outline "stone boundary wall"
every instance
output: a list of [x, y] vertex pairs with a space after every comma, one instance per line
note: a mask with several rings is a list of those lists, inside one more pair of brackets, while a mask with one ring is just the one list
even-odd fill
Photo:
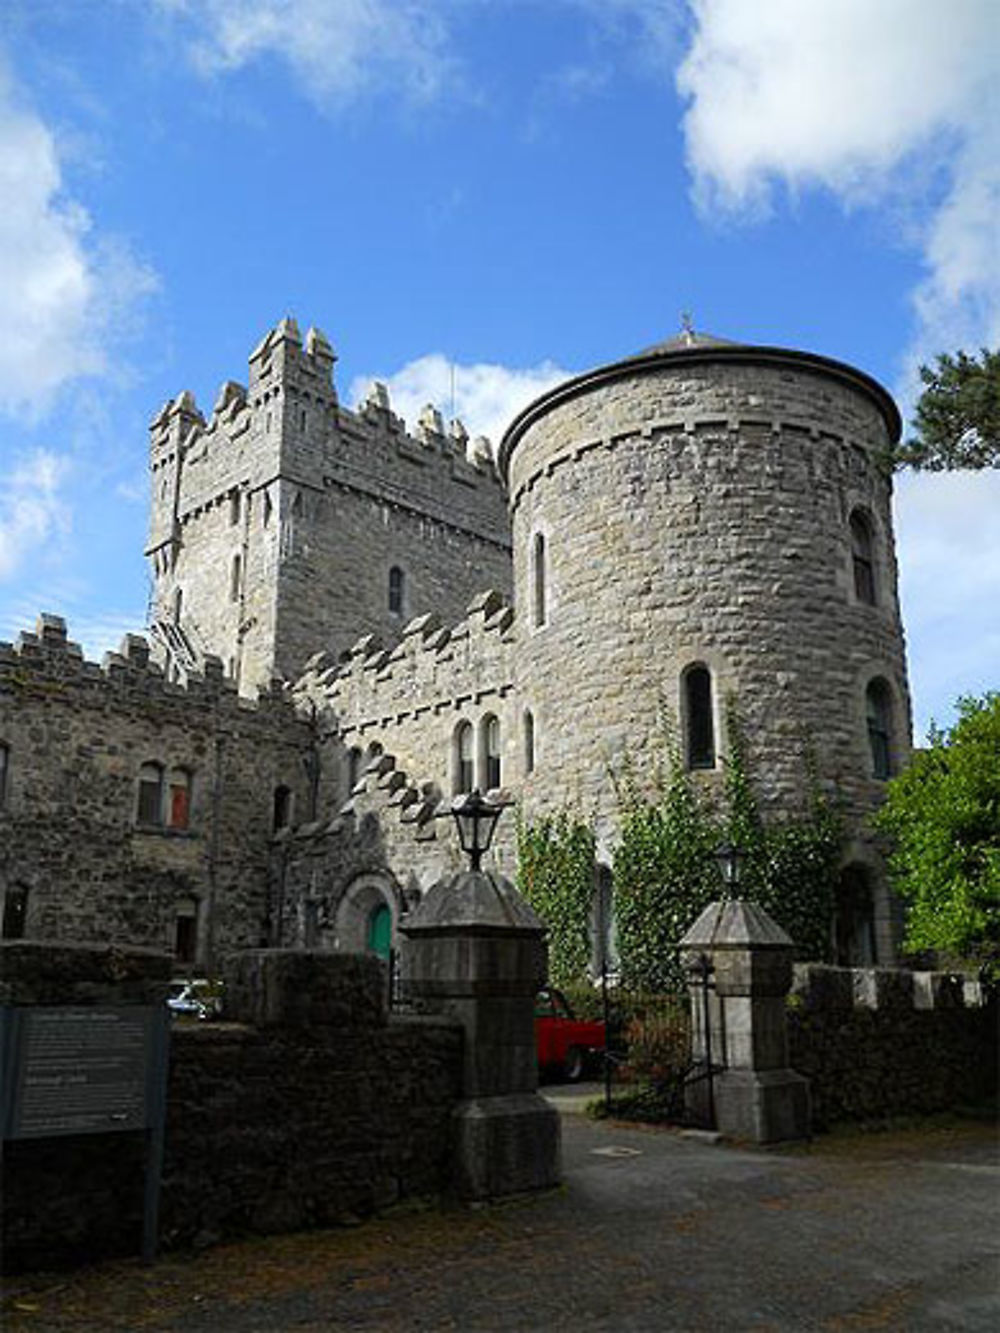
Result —
[[[439, 1195], [447, 1188], [450, 1116], [461, 1095], [462, 1032], [444, 1019], [387, 1016], [382, 965], [364, 956], [254, 951], [234, 956], [227, 973], [227, 1021], [174, 1027], [171, 1044], [166, 1145], [161, 1202], [161, 1242], [164, 1247], [204, 1246], [238, 1234], [269, 1233], [351, 1222], [408, 1198]], [[136, 1254], [141, 1234], [142, 1136], [112, 1134], [7, 1143], [4, 1161], [4, 1265], [9, 1271], [76, 1263], [111, 1254]], [[122, 969], [148, 1004], [150, 987], [163, 994], [169, 959], [135, 950], [52, 950], [42, 946], [4, 945], [6, 1002], [101, 1003], [113, 992], [122, 1003]]]
[[871, 968], [839, 968], [818, 964], [796, 964], [788, 1006], [790, 1066], [810, 1079], [813, 1128], [821, 1130], [838, 1121], [855, 1121], [940, 1111], [963, 1105], [976, 1106], [997, 1095], [999, 1035], [997, 1000], [977, 980], [954, 974]]

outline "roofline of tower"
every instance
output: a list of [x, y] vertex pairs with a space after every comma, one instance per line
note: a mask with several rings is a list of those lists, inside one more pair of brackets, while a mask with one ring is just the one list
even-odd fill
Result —
[[521, 410], [505, 431], [498, 448], [497, 465], [505, 484], [509, 486], [508, 467], [512, 453], [524, 432], [551, 409], [596, 387], [630, 375], [640, 374], [664, 367], [721, 362], [742, 364], [790, 366], [821, 372], [850, 385], [868, 396], [883, 416], [893, 445], [899, 440], [903, 422], [895, 402], [886, 389], [871, 376], [843, 362], [814, 353], [771, 346], [720, 343], [716, 345], [673, 348], [666, 351], [653, 350], [590, 370], [567, 380], [544, 393]]

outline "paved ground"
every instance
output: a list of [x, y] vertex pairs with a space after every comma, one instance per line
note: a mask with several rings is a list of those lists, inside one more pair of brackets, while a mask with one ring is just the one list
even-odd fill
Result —
[[904, 1133], [835, 1136], [798, 1150], [748, 1151], [668, 1131], [592, 1123], [576, 1113], [572, 1095], [556, 1093], [563, 1113], [565, 1185], [548, 1195], [472, 1211], [399, 1213], [354, 1229], [251, 1241], [144, 1267], [123, 1261], [69, 1276], [39, 1276], [13, 1284], [4, 1303], [6, 1332], [152, 1330], [198, 1333], [264, 1333], [271, 1330], [460, 1330], [464, 1333], [545, 1330], [753, 1330], [796, 1333], [801, 1330], [997, 1330], [1000, 1326], [1000, 1158], [995, 1131], [983, 1124], [928, 1126]]

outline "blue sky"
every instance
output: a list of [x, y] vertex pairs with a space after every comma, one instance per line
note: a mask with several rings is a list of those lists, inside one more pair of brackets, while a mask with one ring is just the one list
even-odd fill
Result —
[[[57, 611], [95, 659], [145, 619], [146, 426], [164, 400], [189, 387], [207, 411], [223, 379], [245, 379], [247, 354], [285, 313], [323, 329], [338, 350], [337, 387], [348, 402], [381, 377], [408, 421], [430, 400], [450, 414], [452, 364], [457, 411], [472, 431], [498, 436], [511, 413], [556, 378], [630, 353], [675, 332], [686, 309], [697, 327], [734, 339], [800, 347], [847, 360], [879, 378], [910, 408], [916, 366], [941, 350], [1000, 343], [1000, 8], [989, 0], [535, 0], [2, 0], [0, 17], [0, 638], [14, 638], [42, 610]], [[900, 477], [897, 488], [897, 537], [918, 737], [932, 716], [947, 723], [955, 695], [1000, 687], [1000, 472]]]

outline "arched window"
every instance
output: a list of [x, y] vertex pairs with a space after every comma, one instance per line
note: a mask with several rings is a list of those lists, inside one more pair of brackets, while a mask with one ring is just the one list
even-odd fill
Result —
[[866, 691], [866, 717], [872, 776], [885, 781], [892, 775], [892, 695], [888, 683], [880, 676], [870, 682]]
[[238, 553], [232, 556], [230, 582], [230, 601], [235, 602], [239, 601], [240, 589], [241, 565], [241, 558]]
[[546, 545], [544, 533], [536, 533], [532, 545], [532, 593], [533, 623], [536, 628], [545, 624], [547, 611], [546, 600]]
[[157, 763], [145, 763], [140, 767], [137, 798], [136, 820], [138, 824], [149, 826], [163, 826], [163, 769]]
[[240, 516], [240, 493], [238, 489], [234, 489], [230, 493], [229, 499], [230, 503], [230, 524], [234, 525], [238, 524]]
[[484, 717], [481, 723], [483, 788], [487, 791], [499, 788], [501, 784], [500, 723], [495, 715], [489, 714]]
[[524, 741], [524, 768], [525, 774], [532, 774], [535, 764], [535, 725], [532, 711], [525, 709], [523, 717]]
[[356, 746], [348, 750], [347, 761], [347, 774], [349, 791], [353, 791], [359, 780], [361, 771], [362, 750]]
[[683, 679], [683, 696], [685, 751], [687, 766], [691, 769], [701, 769], [714, 768], [716, 759], [714, 729], [711, 672], [703, 665], [695, 665], [685, 671]]
[[177, 961], [187, 963], [194, 962], [197, 955], [198, 902], [193, 898], [183, 898], [178, 901], [175, 913], [174, 936], [174, 953]]
[[2, 938], [12, 940], [24, 938], [28, 911], [29, 889], [23, 885], [13, 885], [5, 890], [3, 904]]
[[392, 566], [389, 571], [388, 584], [388, 608], [391, 614], [402, 615], [404, 610], [404, 599], [405, 579], [404, 572], [399, 566]]
[[168, 826], [175, 829], [187, 829], [189, 825], [190, 809], [191, 775], [189, 771], [183, 768], [178, 767], [171, 770], [169, 781], [167, 819]]
[[871, 967], [876, 961], [873, 898], [867, 870], [863, 866], [853, 865], [843, 868], [837, 892], [834, 928], [836, 965], [847, 967]]
[[292, 793], [286, 785], [280, 785], [275, 788], [273, 796], [273, 809], [272, 828], [275, 832], [288, 826], [291, 820]]
[[868, 605], [876, 605], [876, 594], [873, 533], [871, 523], [867, 515], [862, 510], [856, 510], [851, 514], [850, 523], [854, 587], [857, 600]]
[[454, 761], [453, 770], [454, 774], [453, 787], [454, 795], [464, 794], [472, 791], [474, 784], [474, 741], [472, 724], [467, 721], [458, 723], [454, 735]]

